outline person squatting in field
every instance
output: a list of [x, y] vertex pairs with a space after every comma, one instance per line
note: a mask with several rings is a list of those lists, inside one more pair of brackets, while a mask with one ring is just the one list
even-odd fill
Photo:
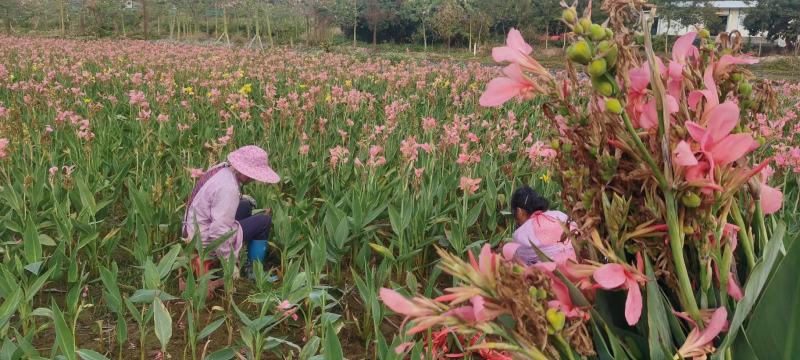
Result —
[[[268, 165], [268, 153], [258, 146], [250, 145], [239, 148], [228, 155], [226, 161], [213, 166], [206, 171], [198, 180], [188, 199], [183, 222], [184, 236], [188, 239], [193, 239], [197, 230], [204, 247], [210, 245], [220, 238], [232, 232], [229, 238], [224, 241], [211, 254], [213, 258], [203, 264], [205, 271], [220, 267], [220, 260], [227, 260], [232, 256], [236, 261], [243, 244], [248, 247], [248, 260], [260, 260], [263, 263], [271, 226], [271, 210], [266, 208], [263, 214], [252, 214], [256, 204], [254, 199], [241, 193], [241, 187], [253, 181], [270, 184], [274, 184], [280, 182], [280, 176]], [[245, 264], [244, 272], [250, 277], [252, 270], [250, 261]], [[193, 259], [193, 266], [196, 272], [200, 272], [199, 259]], [[234, 276], [238, 278], [238, 265], [234, 270]], [[211, 288], [219, 284], [210, 284]]]
[[[518, 227], [513, 234], [513, 244], [518, 244], [515, 254], [516, 259], [526, 264], [532, 264], [540, 261], [536, 251], [531, 245], [535, 246], [552, 260], [561, 263], [571, 259], [576, 261], [576, 255], [570, 240], [566, 239], [562, 241], [565, 225], [568, 221], [568, 217], [565, 213], [555, 210], [549, 210], [549, 201], [541, 196], [534, 190], [526, 185], [515, 190], [510, 201], [511, 211]], [[576, 225], [571, 223], [570, 228]]]

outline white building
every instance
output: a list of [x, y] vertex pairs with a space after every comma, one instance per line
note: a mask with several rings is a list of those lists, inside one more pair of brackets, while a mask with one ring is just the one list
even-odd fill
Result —
[[[725, 28], [719, 29], [729, 33], [737, 29], [744, 37], [749, 37], [750, 35], [743, 25], [743, 21], [746, 15], [746, 10], [756, 6], [756, 1], [747, 2], [743, 1], [710, 1], [710, 5], [716, 8], [716, 12]], [[696, 26], [685, 26], [675, 21], [658, 17], [654, 23], [654, 27], [653, 31], [654, 35], [661, 35], [665, 34], [672, 35], [682, 35], [690, 31], [695, 30]]]

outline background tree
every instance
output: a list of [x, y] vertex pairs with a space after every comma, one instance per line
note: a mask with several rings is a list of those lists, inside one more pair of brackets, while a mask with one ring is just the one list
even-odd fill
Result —
[[450, 50], [452, 37], [458, 33], [460, 26], [466, 17], [465, 9], [455, 0], [446, 0], [438, 9], [435, 14], [431, 25], [434, 32], [441, 38], [446, 40], [448, 52]]
[[402, 17], [407, 20], [412, 22], [419, 23], [419, 27], [418, 31], [422, 38], [424, 51], [427, 51], [428, 43], [428, 39], [427, 34], [429, 30], [429, 24], [436, 8], [441, 4], [441, 0], [408, 0], [403, 3], [402, 10]]
[[772, 41], [783, 39], [791, 46], [795, 46], [795, 52], [799, 48], [798, 37], [800, 37], [800, 1], [794, 0], [760, 0], [755, 7], [749, 10], [744, 20], [744, 26], [752, 35], [766, 31], [766, 38]]
[[396, 17], [398, 6], [397, 2], [393, 0], [367, 0], [365, 8], [364, 16], [369, 27], [372, 33], [372, 41], [373, 47], [377, 45], [377, 31], [388, 26]]

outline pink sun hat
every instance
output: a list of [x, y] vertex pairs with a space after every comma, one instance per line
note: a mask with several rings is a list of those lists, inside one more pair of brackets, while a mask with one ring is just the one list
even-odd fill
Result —
[[259, 182], [274, 184], [280, 182], [280, 177], [268, 164], [268, 155], [266, 151], [259, 147], [254, 145], [249, 145], [240, 148], [230, 153], [227, 157], [228, 162], [240, 173]]

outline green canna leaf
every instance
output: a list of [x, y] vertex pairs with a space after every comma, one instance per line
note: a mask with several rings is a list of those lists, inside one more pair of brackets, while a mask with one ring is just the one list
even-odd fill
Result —
[[156, 337], [160, 340], [162, 351], [165, 351], [172, 335], [172, 319], [170, 314], [160, 299], [156, 297], [153, 301], [154, 325]]
[[[766, 285], [759, 301], [755, 304], [746, 328], [740, 335], [747, 339], [755, 356], [760, 359], [795, 359], [800, 348], [800, 282], [797, 277], [797, 272], [800, 267], [800, 241], [794, 239], [789, 246], [785, 256], [775, 267], [774, 273]], [[768, 244], [768, 247], [774, 243], [783, 243], [784, 227], [782, 223]], [[739, 356], [739, 349], [735, 348], [734, 355]], [[757, 265], [754, 273], [759, 270]], [[747, 294], [747, 286], [744, 293]]]
[[53, 299], [51, 307], [53, 312], [53, 318], [56, 336], [56, 343], [62, 354], [68, 360], [77, 360], [74, 336], [72, 330], [67, 324], [62, 312]]
[[226, 318], [222, 317], [214, 321], [203, 328], [198, 335], [197, 338], [198, 341], [203, 339], [209, 336], [215, 331], [224, 323], [225, 319]]
[[670, 360], [672, 355], [665, 350], [671, 349], [672, 338], [670, 334], [670, 330], [666, 312], [667, 308], [666, 304], [662, 301], [662, 296], [660, 291], [648, 256], [644, 256], [646, 273], [648, 280], [646, 285], [647, 309], [648, 338], [650, 354], [650, 359], [655, 360]]
[[236, 354], [236, 349], [232, 348], [226, 348], [214, 352], [205, 357], [205, 360], [229, 360], [234, 358]]
[[329, 360], [339, 360], [344, 359], [342, 348], [337, 334], [332, 324], [329, 324], [326, 328], [325, 334], [325, 338], [324, 359]]
[[321, 340], [318, 336], [313, 336], [303, 347], [300, 352], [298, 356], [300, 360], [307, 360], [311, 358], [315, 354], [316, 354], [320, 346]]
[[736, 338], [737, 334], [745, 320], [756, 305], [757, 300], [760, 296], [777, 259], [780, 251], [783, 245], [783, 239], [785, 235], [786, 227], [784, 223], [780, 223], [774, 230], [772, 239], [768, 243], [764, 250], [764, 254], [756, 265], [746, 283], [744, 289], [744, 296], [738, 303], [730, 324], [729, 329], [722, 343], [719, 347], [719, 351], [714, 356], [715, 359], [722, 359], [720, 354], [724, 354], [726, 349], [731, 345]]
[[82, 360], [107, 360], [109, 359], [105, 356], [93, 350], [85, 349], [81, 349], [77, 351], [78, 354]]
[[0, 328], [4, 327], [6, 323], [7, 323], [16, 312], [23, 298], [23, 289], [19, 286], [11, 295], [6, 297], [3, 302], [0, 306]]
[[25, 229], [22, 237], [25, 260], [29, 263], [34, 263], [42, 259], [42, 246], [37, 228], [32, 219], [28, 218], [25, 224]]
[[175, 244], [177, 245], [173, 245], [169, 252], [163, 256], [157, 265], [156, 268], [160, 278], [163, 281], [175, 267], [175, 263], [178, 256], [182, 250], [181, 245]]

